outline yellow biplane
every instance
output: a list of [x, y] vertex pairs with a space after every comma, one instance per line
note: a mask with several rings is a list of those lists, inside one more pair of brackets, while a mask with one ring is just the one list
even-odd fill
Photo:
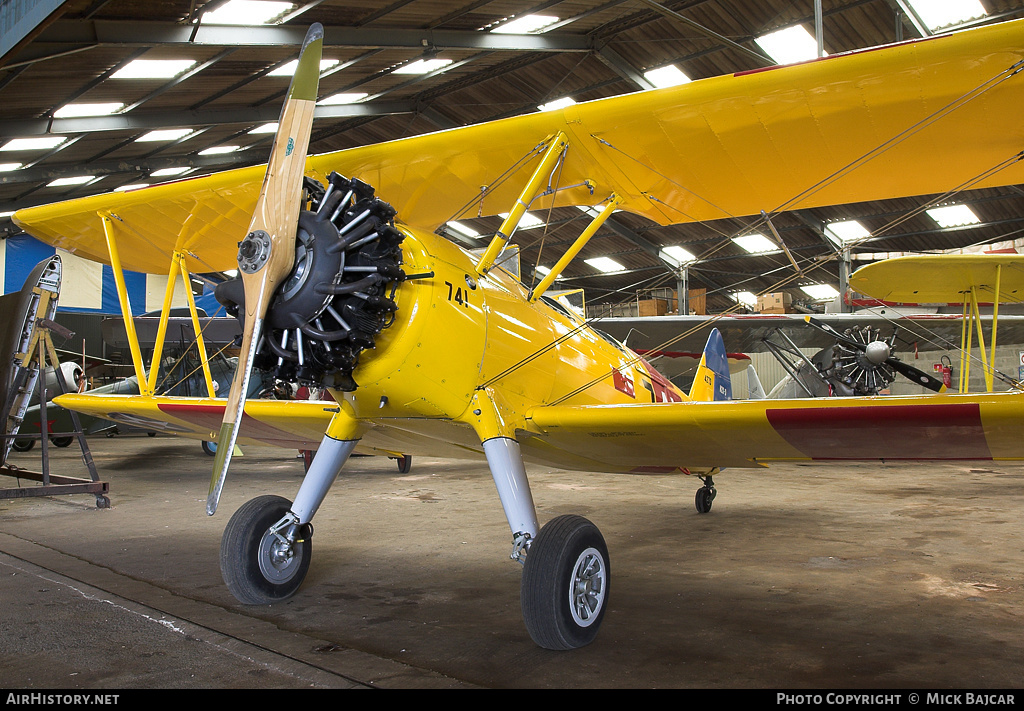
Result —
[[[69, 409], [219, 442], [207, 510], [214, 513], [235, 444], [256, 441], [317, 451], [293, 502], [267, 495], [244, 504], [225, 527], [221, 559], [226, 584], [243, 603], [267, 604], [295, 594], [311, 561], [310, 522], [353, 450], [486, 459], [512, 533], [513, 558], [523, 564], [521, 599], [525, 624], [536, 643], [550, 649], [578, 648], [594, 639], [608, 606], [610, 571], [607, 547], [597, 527], [580, 516], [560, 516], [540, 527], [523, 462], [584, 471], [669, 472], [698, 476], [697, 509], [706, 513], [715, 494], [712, 477], [725, 467], [756, 467], [772, 461], [832, 460], [838, 455], [871, 460], [1024, 459], [1024, 392], [877, 398], [731, 401], [721, 342], [711, 338], [694, 389], [684, 394], [622, 345], [607, 339], [544, 293], [614, 210], [630, 211], [662, 225], [903, 196], [931, 195], [968, 184], [974, 187], [1024, 183], [1024, 127], [1020, 122], [1024, 22], [1010, 22], [950, 35], [581, 104], [572, 107], [327, 154], [307, 156], [322, 30], [314, 25], [304, 46], [268, 164], [123, 193], [95, 196], [19, 211], [13, 218], [25, 231], [53, 245], [121, 269], [170, 274], [168, 296], [176, 276], [240, 268], [240, 282], [226, 284], [220, 296], [244, 317], [239, 367], [228, 398], [155, 397], [138, 349], [132, 353], [143, 394], [134, 397], [63, 395], [58, 402]], [[574, 205], [596, 208], [596, 216], [543, 281], [529, 288], [503, 266], [516, 227], [525, 210]], [[245, 401], [245, 382], [257, 367], [330, 389], [334, 402]], [[484, 254], [472, 255], [434, 231], [463, 214], [507, 215]]]

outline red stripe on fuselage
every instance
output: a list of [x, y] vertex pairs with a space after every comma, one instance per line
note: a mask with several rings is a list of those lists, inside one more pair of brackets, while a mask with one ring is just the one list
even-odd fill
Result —
[[766, 414], [770, 424], [791, 445], [813, 459], [832, 460], [855, 459], [992, 459], [985, 437], [978, 403], [938, 405], [909, 405], [784, 409], [768, 409]]

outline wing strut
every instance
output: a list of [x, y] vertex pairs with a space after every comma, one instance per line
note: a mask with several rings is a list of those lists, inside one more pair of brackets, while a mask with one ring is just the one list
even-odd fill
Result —
[[541, 160], [511, 211], [502, 223], [477, 266], [477, 270], [480, 275], [486, 275], [505, 246], [531, 202], [541, 189], [542, 181], [547, 178], [568, 145], [568, 139], [564, 133], [559, 130], [546, 150]]
[[152, 390], [149, 386], [143, 364], [129, 297], [126, 286], [117, 245], [112, 215], [100, 213], [99, 216], [102, 222], [120, 306], [124, 320], [127, 337], [140, 392], [142, 396], [152, 395]]

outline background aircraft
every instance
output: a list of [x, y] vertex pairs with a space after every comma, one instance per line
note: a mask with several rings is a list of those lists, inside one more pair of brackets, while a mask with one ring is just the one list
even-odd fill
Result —
[[[59, 402], [76, 410], [167, 423], [194, 437], [220, 430], [207, 513], [216, 511], [234, 443], [252, 438], [290, 447], [319, 440], [316, 455], [293, 501], [264, 495], [244, 504], [229, 520], [222, 544], [222, 571], [229, 589], [244, 603], [266, 604], [293, 596], [305, 577], [312, 555], [310, 522], [355, 447], [486, 459], [512, 534], [512, 558], [522, 563], [521, 607], [529, 634], [542, 647], [567, 650], [593, 641], [607, 608], [610, 578], [608, 549], [597, 526], [579, 515], [558, 516], [540, 527], [524, 463], [588, 471], [681, 473], [700, 477], [696, 508], [707, 513], [716, 493], [712, 477], [727, 467], [757, 467], [776, 460], [887, 459], [1021, 459], [1022, 394], [729, 401], [727, 356], [717, 331], [709, 339], [691, 398], [621, 345], [604, 337], [544, 293], [613, 210], [627, 210], [658, 223], [760, 213], [766, 205], [816, 205], [941, 192], [1020, 150], [1019, 91], [1009, 77], [1024, 56], [1024, 24], [1006, 23], [917, 43], [700, 82], [306, 159], [320, 38], [315, 25], [304, 46], [268, 166], [21, 211], [13, 218], [33, 236], [135, 269], [165, 270], [168, 256], [203, 271], [240, 267], [245, 311], [241, 361], [227, 400], [65, 395]], [[542, 281], [528, 286], [501, 266], [502, 255], [526, 207], [598, 206], [598, 214]], [[258, 369], [330, 387], [337, 403], [247, 401], [247, 379]], [[434, 232], [465, 209], [508, 215], [484, 254], [472, 255]], [[987, 176], [979, 185], [1024, 181], [1020, 165]], [[930, 128], [893, 143], [909, 123]], [[980, 85], [989, 87], [967, 103], [956, 100]], [[133, 243], [132, 253], [115, 255], [118, 239]], [[959, 137], [933, 151], [930, 139]]]

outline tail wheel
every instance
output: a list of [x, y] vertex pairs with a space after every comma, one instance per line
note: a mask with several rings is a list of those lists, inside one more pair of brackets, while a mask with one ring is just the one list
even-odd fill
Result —
[[309, 526], [302, 527], [297, 540], [289, 544], [284, 535], [286, 531], [276, 531], [272, 528], [286, 516], [292, 503], [279, 496], [267, 495], [251, 500], [238, 509], [228, 523], [222, 540], [220, 561], [223, 578], [232, 594], [243, 604], [270, 604], [286, 599], [295, 593], [301, 585], [308, 570], [312, 554], [311, 533]]
[[607, 608], [610, 578], [610, 566], [606, 544], [598, 528], [585, 518], [572, 515], [556, 517], [543, 527], [535, 540], [531, 543], [524, 567], [521, 591], [521, 602], [524, 621], [531, 637], [539, 646], [554, 650], [567, 650], [585, 646], [595, 639]]

